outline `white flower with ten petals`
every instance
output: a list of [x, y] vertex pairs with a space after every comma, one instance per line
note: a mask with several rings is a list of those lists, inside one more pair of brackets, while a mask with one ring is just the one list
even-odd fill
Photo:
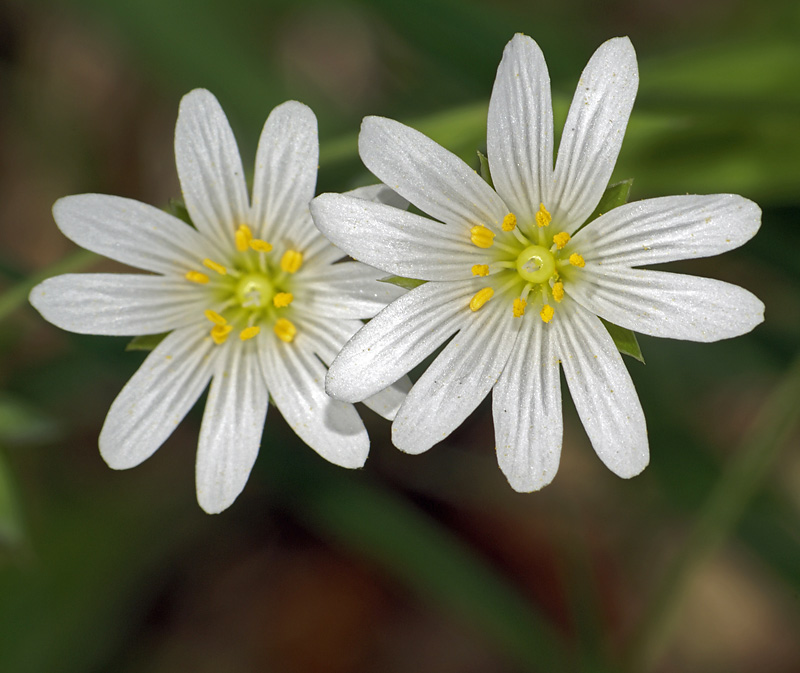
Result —
[[[326, 366], [366, 319], [403, 292], [376, 280], [377, 271], [357, 262], [334, 263], [344, 257], [313, 226], [308, 207], [315, 190], [318, 157], [317, 120], [309, 108], [292, 100], [275, 108], [266, 121], [257, 150], [252, 201], [248, 197], [241, 160], [231, 129], [218, 101], [206, 90], [195, 90], [182, 99], [175, 135], [176, 163], [187, 210], [196, 229], [158, 209], [133, 200], [96, 194], [67, 197], [54, 204], [54, 217], [61, 231], [80, 246], [153, 274], [70, 274], [48, 279], [32, 290], [30, 300], [46, 319], [64, 329], [80, 333], [127, 336], [169, 333], [146, 359], [112, 404], [99, 438], [101, 454], [111, 467], [121, 469], [135, 466], [150, 456], [168, 437], [211, 382], [200, 433], [196, 465], [197, 500], [208, 513], [220, 512], [231, 504], [244, 487], [259, 449], [270, 396], [296, 434], [325, 458], [347, 468], [364, 464], [369, 446], [368, 435], [353, 405], [329, 398], [323, 388]], [[404, 394], [402, 382], [367, 402], [386, 418], [392, 418]], [[359, 198], [391, 199], [391, 190], [381, 186], [360, 190]]]
[[543, 56], [533, 39], [517, 34], [506, 47], [492, 93], [487, 128], [488, 159], [494, 190], [461, 160], [416, 131], [389, 119], [365, 118], [359, 140], [361, 159], [375, 175], [435, 220], [329, 193], [312, 201], [312, 215], [321, 231], [354, 258], [392, 273], [429, 281], [391, 303], [348, 342], [329, 370], [326, 390], [339, 400], [358, 401], [391, 384], [451, 337], [450, 341], [409, 392], [393, 423], [393, 443], [408, 453], [421, 453], [450, 434], [492, 390], [497, 456], [501, 468], [517, 491], [532, 491], [549, 484], [558, 469], [562, 440], [560, 365], [581, 419], [598, 457], [615, 473], [626, 478], [640, 473], [649, 461], [645, 419], [631, 380], [612, 339], [598, 317], [648, 335], [710, 342], [746, 333], [763, 320], [763, 304], [748, 291], [719, 281], [638, 268], [643, 265], [713, 255], [735, 248], [751, 238], [760, 226], [760, 211], [754, 203], [736, 195], [680, 196], [647, 200], [616, 208], [581, 228], [600, 201], [615, 164], [638, 85], [637, 59], [628, 38], [612, 39], [598, 48], [583, 72], [569, 112], [555, 165], [550, 81]]

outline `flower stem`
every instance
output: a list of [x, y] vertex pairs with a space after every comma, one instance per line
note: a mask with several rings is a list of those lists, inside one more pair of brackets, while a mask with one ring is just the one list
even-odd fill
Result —
[[86, 250], [80, 249], [64, 259], [33, 274], [10, 288], [0, 296], [0, 320], [5, 319], [24, 303], [33, 287], [47, 278], [53, 276], [82, 270], [99, 259], [98, 255]]
[[639, 673], [652, 670], [668, 644], [677, 622], [682, 604], [691, 581], [698, 569], [721, 545], [732, 531], [768, 475], [782, 448], [800, 420], [800, 356], [798, 356], [761, 409], [737, 454], [719, 479], [699, 514], [684, 546], [672, 563], [648, 608], [630, 647], [627, 669]]

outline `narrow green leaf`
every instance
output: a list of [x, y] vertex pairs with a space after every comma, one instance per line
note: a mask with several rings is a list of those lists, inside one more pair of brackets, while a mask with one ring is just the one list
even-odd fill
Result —
[[427, 281], [417, 279], [407, 278], [399, 276], [388, 276], [383, 278], [377, 279], [381, 282], [389, 283], [410, 290], [415, 288], [423, 284]]
[[477, 151], [479, 161], [480, 175], [487, 183], [490, 187], [494, 188], [493, 181], [491, 175], [490, 167], [488, 161], [488, 157], [481, 152]]
[[0, 399], [0, 439], [3, 443], [12, 445], [41, 443], [52, 439], [57, 432], [56, 424], [49, 418], [32, 406], [4, 394]]
[[632, 357], [643, 364], [645, 363], [642, 352], [634, 332], [630, 330], [611, 323], [601, 318], [601, 320], [608, 331], [619, 351], [624, 354]]
[[628, 202], [631, 188], [634, 180], [631, 178], [609, 185], [605, 190], [597, 206], [592, 214], [582, 226], [584, 226], [601, 215]]
[[181, 199], [171, 198], [168, 203], [167, 212], [193, 227], [195, 227], [190, 217], [187, 209], [184, 203]]
[[6, 550], [18, 547], [24, 539], [24, 531], [19, 513], [18, 500], [11, 476], [4, 455], [0, 451], [0, 550]]
[[167, 332], [162, 334], [152, 335], [145, 335], [134, 337], [126, 346], [125, 351], [151, 351], [167, 336]]

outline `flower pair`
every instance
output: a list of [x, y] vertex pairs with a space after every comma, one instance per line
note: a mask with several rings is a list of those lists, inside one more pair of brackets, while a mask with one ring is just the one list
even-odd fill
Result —
[[[558, 467], [562, 434], [560, 368], [595, 450], [608, 467], [624, 478], [640, 473], [649, 460], [644, 414], [620, 355], [601, 319], [646, 334], [708, 342], [743, 334], [763, 320], [763, 304], [746, 290], [717, 281], [644, 269], [640, 266], [716, 254], [744, 244], [759, 228], [760, 212], [754, 203], [734, 195], [668, 197], [621, 205], [583, 226], [596, 207], [613, 171], [638, 85], [636, 57], [628, 39], [609, 40], [597, 50], [581, 76], [555, 161], [549, 76], [541, 51], [532, 39], [517, 34], [506, 48], [490, 100], [487, 145], [492, 187], [462, 161], [416, 131], [388, 119], [366, 118], [358, 143], [363, 162], [385, 185], [343, 195], [313, 197], [317, 160], [316, 122], [308, 107], [291, 101], [275, 109], [265, 124], [257, 152], [252, 199], [248, 199], [240, 157], [225, 117], [210, 93], [196, 90], [183, 99], [176, 131], [176, 156], [184, 199], [194, 228], [156, 209], [128, 200], [95, 194], [58, 201], [53, 212], [61, 230], [81, 246], [158, 275], [76, 275], [47, 280], [32, 291], [31, 301], [49, 321], [76, 332], [125, 335], [168, 333], [113, 403], [100, 438], [101, 453], [113, 468], [137, 465], [159, 447], [211, 381], [197, 457], [198, 500], [210, 512], [225, 509], [243, 488], [258, 449], [269, 396], [301, 438], [332, 462], [348, 467], [362, 466], [368, 449], [367, 434], [351, 403], [363, 400], [393, 422], [393, 442], [405, 452], [421, 453], [451, 433], [492, 390], [498, 461], [514, 489], [529, 492], [550, 483]], [[406, 373], [450, 339], [410, 392]], [[391, 273], [427, 282], [407, 293], [377, 279]], [[404, 212], [391, 189], [434, 219]]]

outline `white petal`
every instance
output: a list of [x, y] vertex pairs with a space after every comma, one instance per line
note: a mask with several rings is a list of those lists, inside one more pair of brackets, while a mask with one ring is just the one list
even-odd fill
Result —
[[354, 468], [361, 467], [366, 460], [369, 448], [369, 438], [361, 420], [353, 405], [335, 400], [324, 392], [325, 367], [313, 352], [309, 341], [300, 334], [292, 343], [286, 344], [274, 338], [261, 347], [262, 367], [273, 400], [289, 425], [305, 443], [329, 461], [343, 467]]
[[376, 203], [381, 203], [405, 210], [410, 206], [409, 201], [404, 198], [384, 184], [378, 183], [379, 184], [365, 186], [344, 192], [344, 195]]
[[361, 401], [388, 387], [418, 364], [464, 324], [471, 313], [468, 307], [470, 299], [481, 286], [475, 280], [443, 283], [426, 283], [400, 297], [378, 314], [347, 343], [330, 367], [326, 382], [327, 392], [339, 399], [352, 402]]
[[570, 109], [559, 148], [555, 171], [552, 205], [544, 204], [552, 211], [554, 225], [560, 230], [572, 233], [589, 217], [599, 201], [608, 183], [618, 156], [638, 86], [638, 70], [635, 52], [628, 38], [616, 38], [607, 41], [595, 52], [581, 75]]
[[117, 336], [131, 336], [162, 333], [203, 320], [203, 312], [208, 306], [206, 294], [202, 289], [180, 278], [134, 274], [67, 274], [47, 279], [32, 289], [29, 300], [46, 320], [63, 329], [78, 333]]
[[498, 297], [495, 303], [491, 301], [472, 315], [468, 323], [449, 343], [415, 384], [398, 412], [392, 427], [392, 437], [394, 445], [408, 453], [419, 454], [445, 438], [469, 416], [495, 385], [505, 366], [515, 342], [522, 321], [513, 318], [510, 305]]
[[318, 235], [313, 226], [308, 210], [308, 204], [314, 195], [318, 164], [318, 134], [316, 117], [309, 107], [296, 101], [289, 101], [273, 109], [263, 127], [257, 150], [253, 190], [253, 221], [261, 237], [274, 245], [279, 244], [303, 249]]
[[650, 199], [623, 205], [596, 219], [576, 234], [570, 243], [571, 247], [580, 252], [587, 263], [597, 262], [605, 266], [613, 265], [636, 266], [717, 255], [740, 246], [753, 237], [760, 227], [761, 211], [755, 203], [737, 195], [721, 194], [705, 196], [684, 195]]
[[602, 267], [587, 264], [580, 272], [580, 279], [565, 285], [565, 289], [577, 301], [594, 313], [616, 324], [644, 334], [662, 337], [704, 342], [710, 342], [746, 334], [763, 321], [764, 304], [749, 292], [737, 286], [716, 280], [687, 275], [621, 267]]
[[373, 268], [359, 262], [343, 262], [336, 264], [316, 267], [297, 279], [297, 289], [294, 293], [295, 309], [304, 313], [309, 312], [322, 317], [347, 319], [370, 318], [392, 301], [406, 292], [403, 288], [377, 280], [386, 276], [385, 272]]
[[533, 223], [541, 202], [548, 202], [553, 178], [553, 115], [549, 75], [543, 54], [534, 40], [518, 33], [506, 46], [498, 69], [489, 107], [487, 127], [487, 151], [494, 187], [518, 219], [521, 227]]
[[268, 394], [254, 342], [246, 344], [232, 342], [224, 344], [215, 363], [211, 384], [201, 426], [196, 465], [197, 498], [201, 507], [208, 513], [218, 513], [229, 507], [244, 488], [259, 451], [268, 405]]
[[240, 224], [249, 221], [249, 206], [242, 164], [234, 136], [227, 119], [216, 98], [207, 90], [197, 89], [182, 97], [175, 135], [175, 151], [177, 168], [185, 203], [192, 221], [200, 232], [213, 241], [221, 251], [233, 252], [233, 233]]
[[60, 199], [53, 205], [53, 216], [58, 226], [65, 235], [80, 246], [109, 258], [144, 270], [162, 273], [178, 272], [183, 273], [198, 266], [206, 255], [207, 245], [196, 230], [166, 212], [135, 200], [100, 194], [83, 194]]
[[535, 314], [524, 316], [527, 323], [522, 326], [511, 356], [493, 392], [493, 413], [498, 464], [513, 488], [519, 492], [529, 492], [541, 489], [552, 481], [559, 467], [563, 432], [559, 362], [555, 337], [551, 326], [546, 324]]
[[419, 132], [393, 120], [377, 117], [367, 117], [363, 121], [359, 138], [359, 151], [363, 162], [373, 174], [416, 206], [431, 216], [447, 224], [470, 227], [479, 224], [499, 229], [501, 221], [508, 211], [504, 203], [482, 178], [459, 158]]
[[582, 422], [596, 453], [607, 467], [620, 477], [629, 478], [640, 473], [649, 463], [649, 451], [645, 418], [631, 379], [619, 353], [607, 331], [598, 318], [565, 297], [550, 325], [557, 330], [559, 354], [569, 389]]
[[[330, 320], [304, 314], [297, 322], [297, 329], [307, 334], [311, 342], [313, 351], [318, 355], [325, 365], [329, 367], [344, 345], [364, 324], [359, 320]], [[393, 420], [399, 408], [411, 387], [411, 382], [408, 376], [404, 376], [385, 389], [368, 398], [361, 400], [364, 404], [387, 420]]]
[[206, 331], [195, 326], [173, 331], [151, 352], [111, 405], [99, 438], [100, 452], [111, 468], [126, 469], [137, 465], [154, 453], [171, 434], [200, 396], [211, 378], [214, 345]]
[[311, 207], [315, 221], [320, 230], [332, 243], [360, 261], [382, 269], [387, 273], [427, 280], [460, 280], [472, 277], [472, 265], [486, 262], [485, 253], [471, 243], [469, 231], [462, 227], [445, 224], [389, 206], [369, 202], [338, 194], [324, 194], [313, 200]]

